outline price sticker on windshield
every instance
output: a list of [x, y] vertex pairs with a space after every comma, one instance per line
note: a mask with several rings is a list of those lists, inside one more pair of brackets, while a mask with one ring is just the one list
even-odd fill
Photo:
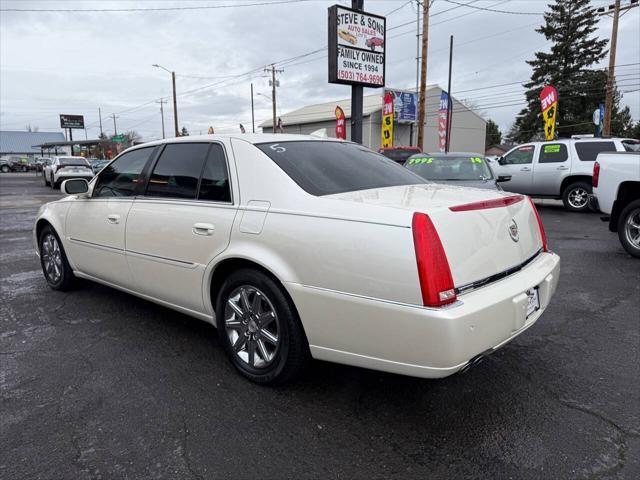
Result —
[[482, 164], [482, 159], [479, 157], [470, 157], [471, 164], [472, 163], [477, 164]]
[[433, 161], [433, 157], [421, 157], [417, 158], [413, 158], [409, 159], [409, 165], [422, 164], [431, 164]]

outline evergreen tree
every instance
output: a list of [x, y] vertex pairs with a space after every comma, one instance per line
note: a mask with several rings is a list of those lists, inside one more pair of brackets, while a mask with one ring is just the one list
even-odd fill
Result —
[[515, 141], [524, 142], [543, 136], [539, 95], [543, 87], [548, 84], [554, 86], [558, 92], [557, 132], [563, 136], [592, 131], [592, 113], [605, 99], [607, 75], [604, 70], [594, 70], [590, 68], [606, 56], [607, 39], [601, 40], [593, 36], [597, 28], [598, 18], [589, 0], [557, 0], [549, 6], [550, 10], [544, 14], [545, 24], [536, 30], [553, 43], [550, 52], [535, 52], [535, 59], [527, 62], [533, 69], [531, 81], [525, 84], [528, 106], [519, 113], [513, 129]]
[[186, 127], [184, 126], [183, 126], [180, 133], [180, 136], [189, 136], [189, 133]]
[[493, 120], [489, 119], [486, 126], [485, 147], [485, 152], [489, 147], [489, 146], [497, 144], [501, 144], [502, 140], [502, 134], [498, 126]]

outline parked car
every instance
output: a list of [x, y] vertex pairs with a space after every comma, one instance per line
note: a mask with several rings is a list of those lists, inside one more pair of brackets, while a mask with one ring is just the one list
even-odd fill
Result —
[[593, 208], [602, 212], [606, 215], [603, 220], [608, 221], [610, 231], [617, 232], [622, 245], [628, 253], [635, 257], [640, 258], [640, 153], [624, 152], [626, 153], [605, 153], [598, 155], [593, 172], [593, 195], [590, 200]]
[[503, 190], [498, 183], [510, 180], [509, 176], [496, 177], [486, 159], [479, 153], [450, 152], [448, 153], [429, 153], [413, 155], [405, 162], [405, 167], [419, 175], [425, 179], [436, 183], [468, 187], [498, 190]]
[[397, 147], [381, 148], [377, 151], [385, 156], [393, 160], [402, 165], [413, 155], [423, 152], [421, 148], [416, 146], [395, 146]]
[[2, 158], [0, 162], [0, 169], [3, 173], [16, 172], [26, 172], [35, 167], [28, 157], [14, 155], [10, 155]]
[[591, 180], [594, 162], [599, 153], [608, 152], [625, 151], [622, 141], [616, 138], [579, 138], [577, 139], [563, 139], [547, 142], [532, 142], [515, 147], [500, 158], [494, 169], [498, 175], [511, 176], [511, 180], [503, 184], [503, 188], [508, 191], [525, 194], [535, 197], [561, 199], [566, 209], [571, 211], [582, 212], [589, 210], [588, 199], [592, 191]]
[[88, 161], [84, 157], [70, 156], [55, 156], [49, 164], [44, 166], [43, 173], [43, 181], [45, 185], [49, 185], [54, 189], [58, 189], [62, 181], [73, 178], [82, 178], [88, 180], [92, 179], [94, 174]]
[[55, 290], [68, 290], [76, 277], [104, 283], [216, 325], [221, 346], [240, 373], [258, 383], [280, 383], [300, 372], [309, 357], [420, 377], [440, 378], [463, 370], [526, 330], [541, 317], [557, 287], [560, 258], [548, 249], [542, 223], [533, 203], [526, 196], [432, 184], [383, 156], [353, 142], [317, 139], [311, 136], [238, 134], [180, 137], [135, 146], [122, 153], [90, 182], [78, 179], [64, 181], [60, 189], [69, 196], [41, 207], [34, 225], [34, 240], [47, 283]]
[[108, 159], [88, 159], [89, 162], [93, 171], [95, 175], [111, 161]]
[[44, 167], [47, 162], [51, 160], [51, 158], [49, 157], [35, 157], [34, 161], [35, 169], [37, 173], [42, 172]]

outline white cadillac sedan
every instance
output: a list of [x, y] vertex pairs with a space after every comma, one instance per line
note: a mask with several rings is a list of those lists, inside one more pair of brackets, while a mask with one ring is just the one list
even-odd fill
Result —
[[89, 183], [81, 179], [67, 180], [61, 187], [68, 197], [42, 206], [35, 222], [34, 237], [46, 280], [52, 289], [67, 290], [76, 278], [88, 279], [125, 291], [216, 325], [220, 340], [233, 365], [245, 376], [258, 383], [282, 383], [301, 371], [308, 359], [312, 358], [426, 378], [443, 377], [458, 372], [516, 337], [539, 319], [557, 288], [560, 257], [549, 251], [540, 217], [529, 197], [494, 191], [431, 184], [386, 157], [353, 143], [304, 136], [246, 135], [187, 137], [149, 143], [124, 151]]

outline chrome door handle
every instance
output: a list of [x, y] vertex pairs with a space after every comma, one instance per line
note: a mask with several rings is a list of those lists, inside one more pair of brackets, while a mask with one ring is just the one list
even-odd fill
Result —
[[207, 223], [195, 223], [192, 228], [192, 232], [197, 235], [209, 236], [213, 234], [215, 230], [215, 226], [211, 224]]
[[561, 167], [557, 167], [557, 170], [568, 170], [568, 167], [564, 166], [559, 166]]
[[521, 171], [530, 171], [532, 170], [528, 167], [525, 167], [521, 168]]
[[119, 224], [120, 220], [120, 215], [115, 214], [111, 214], [107, 216], [107, 219], [108, 223], [115, 224]]

